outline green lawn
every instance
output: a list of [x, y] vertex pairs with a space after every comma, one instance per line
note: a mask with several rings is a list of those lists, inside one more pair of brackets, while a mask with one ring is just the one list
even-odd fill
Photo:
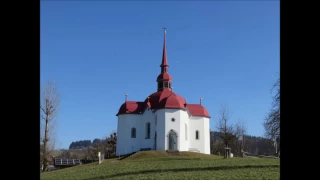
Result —
[[252, 180], [267, 179], [280, 179], [280, 166], [279, 159], [249, 158], [238, 158], [222, 159], [221, 157], [188, 152], [183, 152], [181, 156], [168, 156], [166, 152], [154, 151], [150, 151], [146, 152], [140, 152], [126, 159], [119, 161], [116, 159], [110, 159], [103, 161], [100, 165], [97, 163], [93, 163], [40, 174], [40, 180], [79, 180], [114, 179], [196, 179], [248, 179]]

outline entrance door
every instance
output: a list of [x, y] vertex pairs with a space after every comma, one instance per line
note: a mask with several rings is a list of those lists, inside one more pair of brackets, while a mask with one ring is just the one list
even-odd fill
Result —
[[169, 150], [177, 150], [177, 134], [173, 131], [171, 130], [169, 134], [169, 138], [168, 136], [169, 140]]

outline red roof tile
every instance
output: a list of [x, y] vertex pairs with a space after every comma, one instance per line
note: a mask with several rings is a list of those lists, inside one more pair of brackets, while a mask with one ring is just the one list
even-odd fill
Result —
[[163, 73], [162, 73], [157, 77], [157, 81], [162, 80], [167, 81], [171, 81], [172, 79], [171, 75], [169, 73], [165, 72]]
[[[151, 109], [161, 109], [165, 108], [178, 109], [185, 109], [185, 99], [184, 99], [180, 96], [169, 89], [165, 89], [162, 91], [156, 92], [150, 95], [149, 98], [150, 96]], [[145, 103], [147, 100], [146, 98]]]
[[117, 114], [117, 115], [124, 114], [139, 114], [144, 111], [147, 106], [151, 108], [156, 110], [159, 109], [165, 109], [163, 108], [172, 109], [186, 109], [186, 103], [184, 98], [173, 92], [168, 89], [164, 89], [163, 91], [156, 92], [147, 97], [149, 97], [149, 101], [148, 103], [148, 98], [143, 102], [127, 101], [121, 106]]
[[201, 116], [210, 118], [210, 116], [206, 108], [199, 104], [187, 104], [187, 107], [189, 111], [192, 116]]
[[120, 114], [139, 114], [143, 112], [145, 107], [145, 102], [126, 101], [126, 102], [122, 104], [117, 114], [117, 116]]

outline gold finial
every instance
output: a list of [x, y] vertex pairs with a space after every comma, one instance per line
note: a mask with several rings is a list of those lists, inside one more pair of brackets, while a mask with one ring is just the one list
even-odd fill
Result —
[[168, 28], [164, 27], [163, 30], [164, 28], [164, 34], [166, 34], [166, 29]]

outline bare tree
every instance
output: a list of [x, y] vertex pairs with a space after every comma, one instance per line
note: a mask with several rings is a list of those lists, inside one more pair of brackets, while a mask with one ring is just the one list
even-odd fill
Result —
[[86, 161], [87, 160], [98, 160], [98, 152], [97, 148], [93, 147], [95, 146], [90, 146], [86, 149], [85, 154]]
[[210, 147], [211, 151], [211, 154], [215, 154], [220, 155], [220, 152], [223, 152], [224, 147], [224, 143], [219, 140], [215, 140], [217, 141], [211, 141], [211, 149]]
[[43, 167], [43, 171], [47, 171], [48, 164], [50, 160], [51, 155], [50, 155], [54, 147], [55, 143], [55, 120], [57, 115], [59, 103], [59, 99], [55, 85], [53, 82], [49, 81], [44, 90], [41, 99], [40, 109], [41, 119], [40, 136], [41, 134], [40, 141], [40, 146], [42, 145], [40, 156], [42, 156], [41, 158]]
[[108, 156], [111, 157], [115, 156], [116, 152], [116, 151], [117, 135], [115, 131], [111, 131], [113, 132], [111, 133], [109, 138], [107, 139], [108, 149]]
[[265, 133], [266, 137], [271, 139], [275, 141], [280, 144], [280, 78], [278, 78], [276, 82], [273, 86], [272, 90], [276, 89], [276, 92], [273, 98], [272, 108], [271, 109], [269, 113], [265, 119], [264, 125]]
[[240, 142], [241, 140], [240, 146], [240, 150], [243, 151], [244, 151], [245, 143], [245, 137], [247, 129], [245, 124], [244, 123], [244, 122], [239, 120], [236, 125], [236, 135], [238, 136], [237, 138]]
[[235, 125], [230, 124], [230, 117], [231, 117], [227, 107], [223, 105], [222, 104], [220, 111], [220, 117], [217, 130], [218, 128], [219, 135], [218, 135], [224, 143], [225, 147], [229, 147], [229, 146], [238, 136], [236, 129], [234, 126]]

